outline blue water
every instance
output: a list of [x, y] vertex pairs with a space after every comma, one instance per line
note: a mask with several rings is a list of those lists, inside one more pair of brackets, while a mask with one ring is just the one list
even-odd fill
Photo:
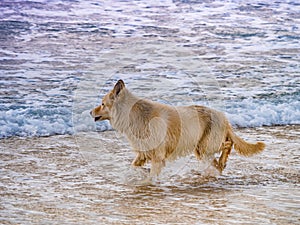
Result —
[[117, 79], [123, 78], [127, 85], [136, 95], [174, 105], [202, 104], [224, 111], [234, 126], [243, 127], [300, 124], [300, 3], [296, 1], [237, 1], [119, 1], [46, 1], [13, 1], [1, 0], [0, 8], [0, 138], [16, 136], [43, 136], [63, 134], [72, 134], [82, 131], [111, 129], [107, 121], [95, 125], [88, 113], [100, 100]]

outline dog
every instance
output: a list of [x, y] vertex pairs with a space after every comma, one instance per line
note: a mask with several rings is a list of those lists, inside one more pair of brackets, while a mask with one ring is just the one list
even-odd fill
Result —
[[[244, 156], [250, 156], [261, 152], [265, 147], [264, 142], [259, 142], [252, 144], [245, 141], [234, 133], [232, 128], [229, 122], [223, 113], [207, 107], [198, 105], [184, 106], [172, 106], [163, 104], [140, 98], [134, 95], [126, 88], [123, 80], [119, 80], [114, 87], [102, 100], [102, 104], [95, 108], [90, 113], [95, 121], [109, 120], [114, 129], [126, 135], [136, 155], [132, 163], [133, 166], [138, 167], [143, 166], [147, 161], [151, 163], [149, 180], [159, 175], [167, 160], [173, 160], [194, 153], [197, 159], [202, 160], [208, 160], [221, 174], [226, 165], [228, 157], [233, 147], [240, 154]], [[217, 152], [220, 156], [218, 160], [214, 157]]]

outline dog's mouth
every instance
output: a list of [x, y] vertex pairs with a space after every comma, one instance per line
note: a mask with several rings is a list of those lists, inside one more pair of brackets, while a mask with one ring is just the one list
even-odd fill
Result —
[[101, 116], [98, 116], [94, 118], [94, 120], [95, 122], [101, 119]]

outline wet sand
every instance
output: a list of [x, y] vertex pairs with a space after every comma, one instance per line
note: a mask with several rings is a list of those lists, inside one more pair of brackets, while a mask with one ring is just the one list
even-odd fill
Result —
[[204, 165], [198, 162], [191, 157], [168, 164], [164, 170], [159, 180], [148, 186], [137, 186], [132, 184], [132, 180], [145, 176], [145, 171], [131, 169], [130, 165], [133, 155], [126, 141], [115, 131], [82, 133], [72, 136], [54, 136], [38, 138], [19, 138], [1, 139], [0, 144], [1, 181], [0, 186], [1, 195], [0, 218], [0, 224], [300, 224], [300, 143], [299, 139], [300, 131], [300, 126], [283, 126], [281, 127], [264, 127], [252, 129], [237, 129], [238, 134], [248, 140], [262, 140], [266, 142], [267, 148], [262, 154], [249, 158], [242, 157], [233, 152], [230, 156], [227, 166], [222, 176], [211, 178], [205, 177], [202, 170]]

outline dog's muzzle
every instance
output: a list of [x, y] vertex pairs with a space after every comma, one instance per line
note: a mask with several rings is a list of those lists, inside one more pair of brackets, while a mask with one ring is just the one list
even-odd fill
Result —
[[93, 111], [90, 111], [91, 118], [92, 117], [93, 117], [95, 122], [101, 119], [101, 116], [95, 116], [93, 115]]

